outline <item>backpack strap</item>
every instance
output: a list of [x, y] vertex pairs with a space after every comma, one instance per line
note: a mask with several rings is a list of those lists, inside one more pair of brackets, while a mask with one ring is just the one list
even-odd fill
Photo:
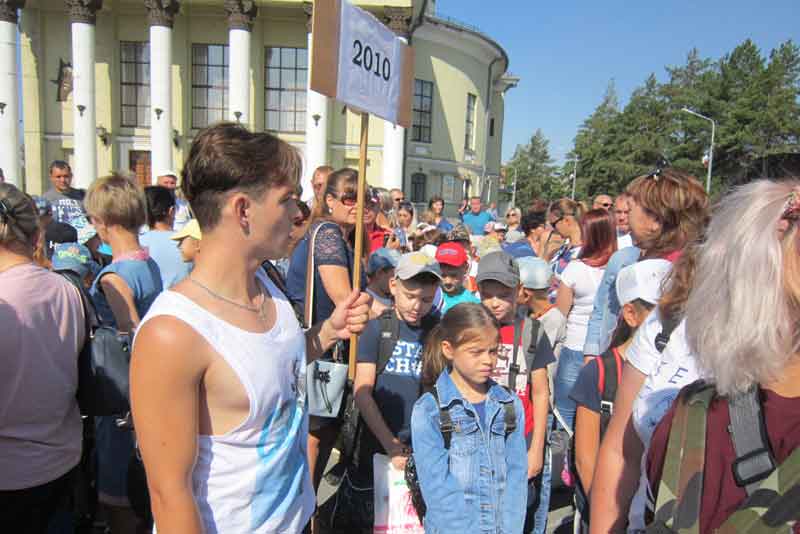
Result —
[[399, 320], [393, 307], [383, 312], [379, 318], [380, 333], [379, 342], [378, 356], [376, 364], [376, 376], [380, 375], [385, 369], [393, 354], [397, 342], [399, 338]]
[[737, 457], [732, 466], [734, 478], [738, 486], [745, 488], [749, 497], [758, 489], [760, 482], [769, 476], [777, 467], [768, 441], [765, 423], [761, 406], [758, 387], [754, 387], [746, 392], [729, 398], [729, 409], [731, 424], [730, 430], [733, 444]]
[[507, 441], [508, 436], [513, 433], [516, 429], [516, 416], [514, 407], [512, 402], [508, 402], [503, 404], [504, 410], [504, 414], [505, 432], [504, 437]]
[[655, 339], [655, 346], [659, 353], [663, 353], [670, 339], [671, 335], [680, 322], [681, 318], [667, 317], [662, 315], [661, 320], [662, 329]]
[[657, 495], [654, 523], [648, 528], [648, 532], [677, 532], [691, 534], [699, 534], [699, 507], [702, 499], [703, 475], [705, 457], [706, 425], [707, 412], [715, 393], [714, 388], [700, 381], [682, 390], [675, 404], [675, 411]]
[[455, 428], [449, 413], [449, 408], [440, 406], [439, 401], [438, 392], [435, 386], [430, 390], [439, 408], [439, 417], [440, 431], [442, 434], [444, 442], [445, 450], [449, 450], [451, 442], [452, 434]]
[[773, 533], [792, 532], [791, 524], [800, 521], [800, 454], [799, 447], [762, 481], [757, 491], [753, 494], [721, 525], [717, 531], [724, 534], [736, 534], [744, 532]]
[[514, 335], [512, 353], [512, 360], [509, 367], [509, 372], [508, 385], [511, 389], [515, 389], [516, 379], [519, 373], [520, 369], [518, 362], [518, 355], [520, 342], [522, 337], [523, 325], [521, 320], [517, 319], [514, 324]]

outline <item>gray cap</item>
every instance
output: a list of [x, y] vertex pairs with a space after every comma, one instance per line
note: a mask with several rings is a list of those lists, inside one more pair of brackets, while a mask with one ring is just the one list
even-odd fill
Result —
[[528, 256], [517, 259], [520, 271], [520, 277], [522, 285], [527, 289], [537, 290], [549, 288], [553, 273], [552, 269], [549, 263], [539, 257]]
[[401, 280], [406, 281], [424, 273], [428, 273], [441, 280], [442, 276], [439, 263], [434, 259], [422, 252], [411, 252], [401, 256], [395, 270], [395, 277]]
[[495, 251], [487, 254], [480, 259], [476, 281], [479, 284], [488, 280], [494, 280], [508, 287], [515, 288], [519, 286], [520, 282], [520, 272], [516, 260], [510, 255], [503, 251]]

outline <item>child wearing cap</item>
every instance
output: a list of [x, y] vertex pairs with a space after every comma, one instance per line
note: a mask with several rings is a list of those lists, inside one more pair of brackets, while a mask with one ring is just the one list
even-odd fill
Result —
[[529, 310], [530, 317], [540, 322], [555, 352], [557, 352], [555, 348], [557, 344], [564, 336], [566, 319], [560, 311], [549, 299], [549, 290], [554, 275], [550, 263], [540, 258], [528, 256], [516, 259], [519, 266], [522, 286], [523, 300]]
[[368, 281], [366, 292], [372, 296], [373, 300], [372, 306], [370, 312], [370, 318], [374, 319], [378, 317], [385, 311], [393, 306], [393, 301], [389, 286], [391, 279], [394, 278], [395, 270], [401, 255], [396, 250], [385, 248], [379, 248], [370, 255], [366, 271]]
[[99, 264], [93, 260], [91, 253], [87, 247], [74, 241], [73, 243], [60, 243], [55, 245], [53, 255], [51, 259], [53, 271], [58, 272], [68, 271], [74, 273], [83, 283], [84, 288], [88, 290], [91, 286], [94, 278], [101, 268]]
[[440, 245], [436, 250], [436, 259], [440, 265], [442, 273], [442, 288], [444, 301], [442, 311], [444, 313], [457, 304], [465, 302], [480, 302], [473, 292], [464, 287], [464, 281], [470, 264], [469, 259], [462, 244], [454, 242], [447, 242]]
[[525, 433], [528, 444], [528, 478], [529, 482], [527, 510], [524, 532], [531, 532], [536, 528], [535, 521], [544, 464], [544, 450], [550, 393], [547, 372], [547, 366], [556, 360], [548, 336], [532, 336], [535, 325], [531, 319], [518, 312], [518, 297], [521, 291], [520, 272], [516, 260], [504, 251], [496, 251], [488, 254], [481, 259], [476, 278], [482, 303], [487, 307], [501, 324], [497, 363], [491, 377], [498, 383], [514, 390], [521, 399], [525, 410]]
[[[356, 404], [365, 423], [354, 464], [348, 467], [348, 475], [342, 484], [352, 483], [357, 488], [373, 488], [373, 456], [377, 453], [388, 455], [395, 468], [402, 470], [411, 451], [410, 421], [413, 407], [421, 392], [422, 350], [428, 333], [438, 321], [438, 317], [430, 314], [441, 279], [441, 271], [438, 263], [419, 251], [401, 256], [394, 271], [394, 276], [389, 282], [389, 289], [395, 305], [380, 317], [369, 322], [360, 337], [354, 390]], [[353, 511], [352, 517], [363, 517], [364, 511]], [[396, 340], [390, 348], [386, 346], [386, 339]], [[369, 518], [368, 524], [361, 526], [371, 529], [373, 521]]]
[[196, 219], [192, 219], [179, 231], [172, 235], [171, 239], [177, 242], [177, 246], [180, 252], [182, 259], [185, 263], [194, 263], [198, 253], [200, 252], [200, 243], [202, 239], [202, 234], [198, 223]]
[[614, 397], [622, 376], [622, 368], [626, 352], [633, 340], [635, 332], [655, 307], [660, 297], [661, 283], [671, 270], [671, 264], [668, 260], [652, 259], [635, 263], [620, 270], [616, 280], [616, 289], [621, 308], [619, 323], [612, 337], [610, 348], [600, 356], [595, 356], [584, 365], [569, 396], [577, 403], [574, 440], [575, 468], [577, 472], [576, 502], [582, 521], [588, 521], [589, 515], [588, 498], [600, 443], [613, 410]]

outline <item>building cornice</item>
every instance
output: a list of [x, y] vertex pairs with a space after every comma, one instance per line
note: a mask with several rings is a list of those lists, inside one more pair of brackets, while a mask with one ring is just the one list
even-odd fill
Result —
[[503, 61], [501, 73], [508, 69], [509, 61], [507, 53], [496, 41], [475, 28], [444, 18], [426, 15], [422, 24], [414, 32], [414, 38], [433, 42], [466, 53], [487, 64], [498, 58]]

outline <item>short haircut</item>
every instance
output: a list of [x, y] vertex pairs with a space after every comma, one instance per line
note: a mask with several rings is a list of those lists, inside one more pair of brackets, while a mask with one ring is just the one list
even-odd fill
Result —
[[321, 165], [316, 168], [313, 173], [312, 177], [315, 177], [320, 174], [324, 174], [328, 175], [334, 171], [333, 167], [329, 165]]
[[98, 218], [108, 225], [117, 225], [136, 233], [146, 220], [146, 200], [141, 187], [129, 178], [116, 174], [97, 179], [88, 190], [84, 202], [84, 206], [89, 216]]
[[69, 164], [65, 161], [61, 160], [54, 160], [50, 165], [48, 170], [48, 174], [51, 174], [54, 169], [58, 169], [65, 170], [69, 171], [71, 174], [71, 168]]
[[147, 205], [147, 224], [152, 226], [157, 222], [163, 222], [168, 218], [170, 209], [176, 205], [175, 195], [172, 190], [163, 186], [149, 186], [144, 189]]
[[523, 215], [520, 221], [520, 227], [523, 233], [527, 236], [534, 230], [545, 225], [546, 223], [546, 211], [532, 211]]
[[193, 142], [182, 172], [182, 189], [194, 213], [203, 232], [213, 229], [219, 223], [222, 204], [226, 196], [233, 192], [241, 192], [259, 199], [269, 188], [284, 185], [296, 186], [299, 182], [302, 169], [302, 160], [297, 150], [272, 134], [251, 132], [241, 125], [229, 122], [221, 122], [200, 132]]
[[475, 200], [482, 201], [481, 197], [477, 195], [475, 195], [470, 197], [470, 201]]
[[428, 203], [428, 205], [429, 209], [433, 209], [432, 208], [435, 203], [440, 202], [444, 205], [445, 204], [444, 199], [440, 196], [436, 195], [431, 197]]

